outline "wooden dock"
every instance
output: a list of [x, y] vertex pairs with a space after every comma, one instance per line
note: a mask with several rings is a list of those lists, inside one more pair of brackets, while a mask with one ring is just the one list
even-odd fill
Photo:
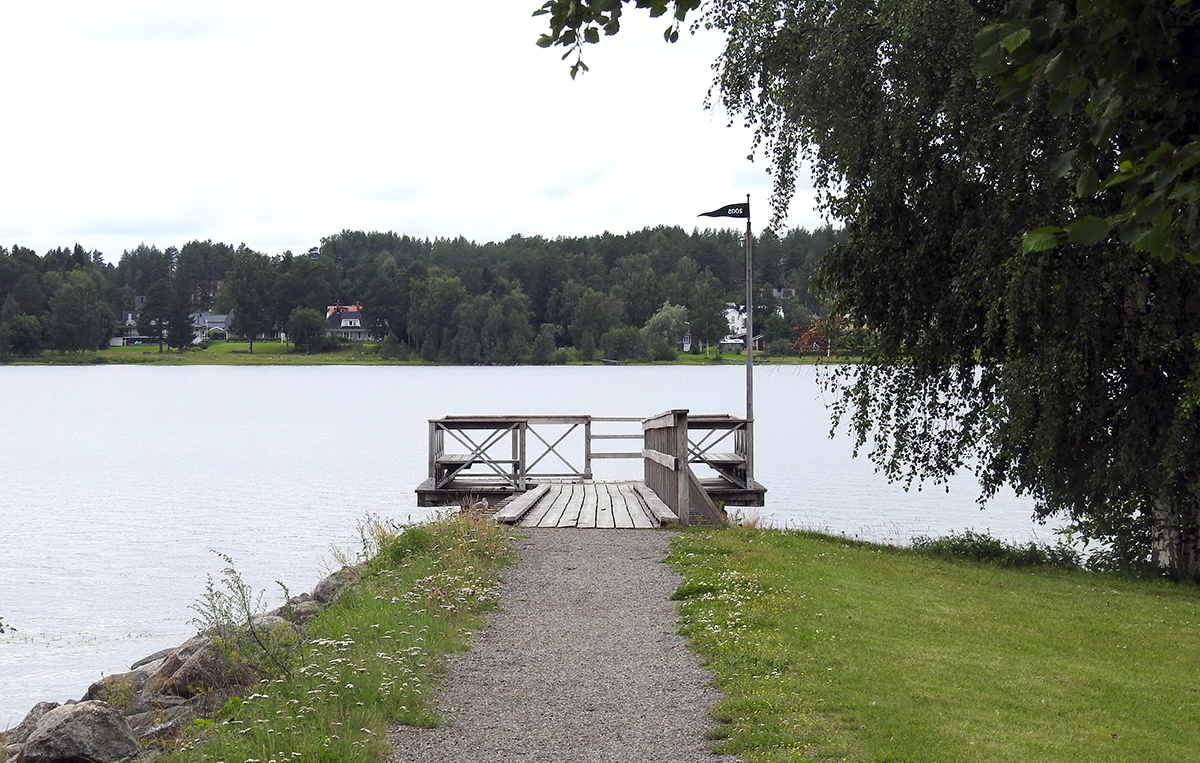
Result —
[[612, 482], [590, 481], [545, 484], [501, 504], [495, 515], [495, 520], [524, 527], [602, 529], [647, 529], [661, 526], [669, 522], [678, 522], [678, 517], [642, 483], [632, 481]]
[[[721, 525], [727, 520], [722, 504], [763, 506], [766, 488], [754, 480], [750, 421], [727, 415], [692, 415], [678, 408], [650, 418], [573, 416], [447, 416], [429, 421], [429, 478], [417, 488], [418, 506], [466, 505], [485, 498], [490, 505], [502, 505], [497, 520], [541, 527], [653, 527], [669, 521]], [[640, 482], [596, 482], [591, 467], [596, 459], [637, 459], [643, 461], [645, 478]], [[636, 446], [617, 450], [598, 450], [595, 446], [612, 441], [636, 441]]]

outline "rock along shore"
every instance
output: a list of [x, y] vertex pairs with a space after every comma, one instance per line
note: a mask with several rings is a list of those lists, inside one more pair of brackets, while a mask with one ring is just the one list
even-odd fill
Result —
[[[0, 734], [0, 758], [21, 763], [66, 763], [82, 760], [130, 760], [155, 749], [156, 743], [178, 738], [194, 719], [210, 717], [231, 697], [242, 693], [252, 681], [252, 676], [231, 674], [219, 659], [210, 636], [198, 635], [177, 646], [151, 654], [131, 665], [129, 671], [104, 677], [90, 686], [79, 701], [66, 703], [42, 702], [35, 705], [18, 725]], [[287, 605], [253, 619], [256, 629], [289, 629], [301, 634], [305, 624], [336, 599], [346, 585], [358, 579], [362, 568], [347, 567], [321, 580], [312, 591], [292, 598]]]

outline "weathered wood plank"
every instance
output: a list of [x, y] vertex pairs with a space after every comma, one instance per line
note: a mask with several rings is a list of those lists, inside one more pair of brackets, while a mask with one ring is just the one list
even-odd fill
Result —
[[549, 484], [544, 484], [513, 498], [493, 516], [496, 521], [511, 524], [518, 522], [522, 517], [534, 507], [536, 503], [546, 495], [550, 488]]
[[642, 500], [633, 487], [634, 482], [623, 482], [618, 486], [627, 504], [635, 529], [649, 529], [657, 525], [646, 509]]
[[673, 471], [677, 468], [677, 460], [675, 456], [668, 455], [652, 449], [642, 449], [642, 457], [650, 460], [664, 467]]
[[635, 488], [635, 483], [629, 482], [624, 482], [617, 485], [626, 502], [634, 528], [639, 529], [647, 529], [657, 526], [658, 522], [652, 518], [646, 509], [643, 502]]
[[675, 410], [671, 410], [654, 417], [644, 420], [642, 424], [643, 431], [647, 430], [656, 429], [668, 428], [675, 425]]
[[616, 502], [610, 491], [611, 483], [604, 483], [605, 490], [608, 497], [607, 501], [598, 507], [596, 526], [597, 529], [613, 529], [615, 525], [613, 517], [614, 513], [613, 504]]
[[668, 522], [678, 522], [679, 518], [677, 514], [651, 489], [643, 483], [634, 483], [634, 488], [644, 501], [647, 508], [659, 525]]
[[733, 465], [746, 463], [746, 458], [742, 455], [735, 453], [717, 453], [705, 453], [700, 457], [704, 462], [710, 464], [729, 464]]
[[563, 485], [559, 484], [549, 484], [547, 493], [534, 509], [529, 512], [520, 522], [520, 526], [527, 527], [537, 527], [553, 509], [554, 505], [558, 502]]
[[575, 518], [575, 527], [581, 527], [589, 526], [594, 527], [597, 509], [600, 498], [599, 493], [603, 491], [603, 486], [594, 482], [590, 483], [585, 483], [588, 489], [585, 492], [583, 500], [580, 505], [580, 510]]
[[634, 524], [627, 497], [620, 489], [620, 483], [610, 483], [607, 487], [613, 501], [612, 514], [615, 529], [633, 529]]
[[539, 526], [544, 527], [555, 527], [559, 526], [559, 522], [566, 511], [576, 492], [582, 488], [579, 484], [569, 483], [563, 485], [559, 496]]
[[585, 483], [573, 485], [572, 496], [564, 506], [564, 511], [556, 525], [558, 527], [577, 527], [578, 521], [582, 507], [589, 491], [594, 495], [595, 490], [594, 483]]
[[689, 504], [694, 514], [698, 514], [709, 524], [716, 526], [724, 526], [727, 522], [727, 517], [724, 511], [718, 508], [690, 468], [684, 471], [688, 482], [688, 490], [690, 491]]
[[590, 500], [584, 502], [581, 508], [581, 511], [577, 521], [576, 527], [584, 529], [593, 529], [597, 527], [597, 518], [600, 508], [606, 505], [607, 501], [607, 494], [603, 487], [604, 483], [593, 483], [596, 489]]

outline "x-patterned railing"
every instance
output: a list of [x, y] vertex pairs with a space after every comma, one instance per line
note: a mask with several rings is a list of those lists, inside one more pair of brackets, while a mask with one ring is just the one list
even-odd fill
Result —
[[[723, 414], [689, 415], [687, 419], [688, 444], [688, 462], [706, 464], [735, 486], [744, 489], [750, 487], [750, 457], [747, 446], [748, 430], [746, 419]], [[718, 451], [718, 446], [724, 446], [724, 450]]]
[[592, 479], [592, 460], [599, 458], [641, 458], [641, 452], [593, 451], [593, 440], [634, 440], [642, 438], [640, 433], [593, 433], [593, 422], [627, 423], [641, 420], [629, 417], [556, 416], [448, 416], [429, 421], [429, 476], [434, 489], [450, 488], [455, 481], [489, 484], [518, 491], [526, 490], [531, 480], [566, 479]]

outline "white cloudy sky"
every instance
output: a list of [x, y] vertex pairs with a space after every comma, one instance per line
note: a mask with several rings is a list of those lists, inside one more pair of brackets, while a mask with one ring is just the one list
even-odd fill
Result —
[[[753, 196], [756, 229], [766, 222], [770, 182], [761, 162], [749, 163], [750, 133], [702, 106], [721, 39], [711, 34], [665, 44], [660, 35], [667, 22], [630, 13], [621, 34], [589, 50], [590, 72], [572, 81], [560, 53], [535, 47], [545, 20], [531, 17], [541, 0], [340, 0], [333, 2], [254, 0], [136, 0], [28, 2], [0, 0], [0, 244], [45, 249], [75, 244], [103, 251], [110, 263], [141, 241], [165, 247], [198, 238], [245, 244], [263, 252], [303, 251], [342, 229], [389, 230], [421, 237], [464, 236], [484, 243], [515, 234], [555, 236], [631, 231], [655, 224], [696, 226], [696, 213]], [[821, 225], [806, 192], [793, 203], [789, 225]]]

